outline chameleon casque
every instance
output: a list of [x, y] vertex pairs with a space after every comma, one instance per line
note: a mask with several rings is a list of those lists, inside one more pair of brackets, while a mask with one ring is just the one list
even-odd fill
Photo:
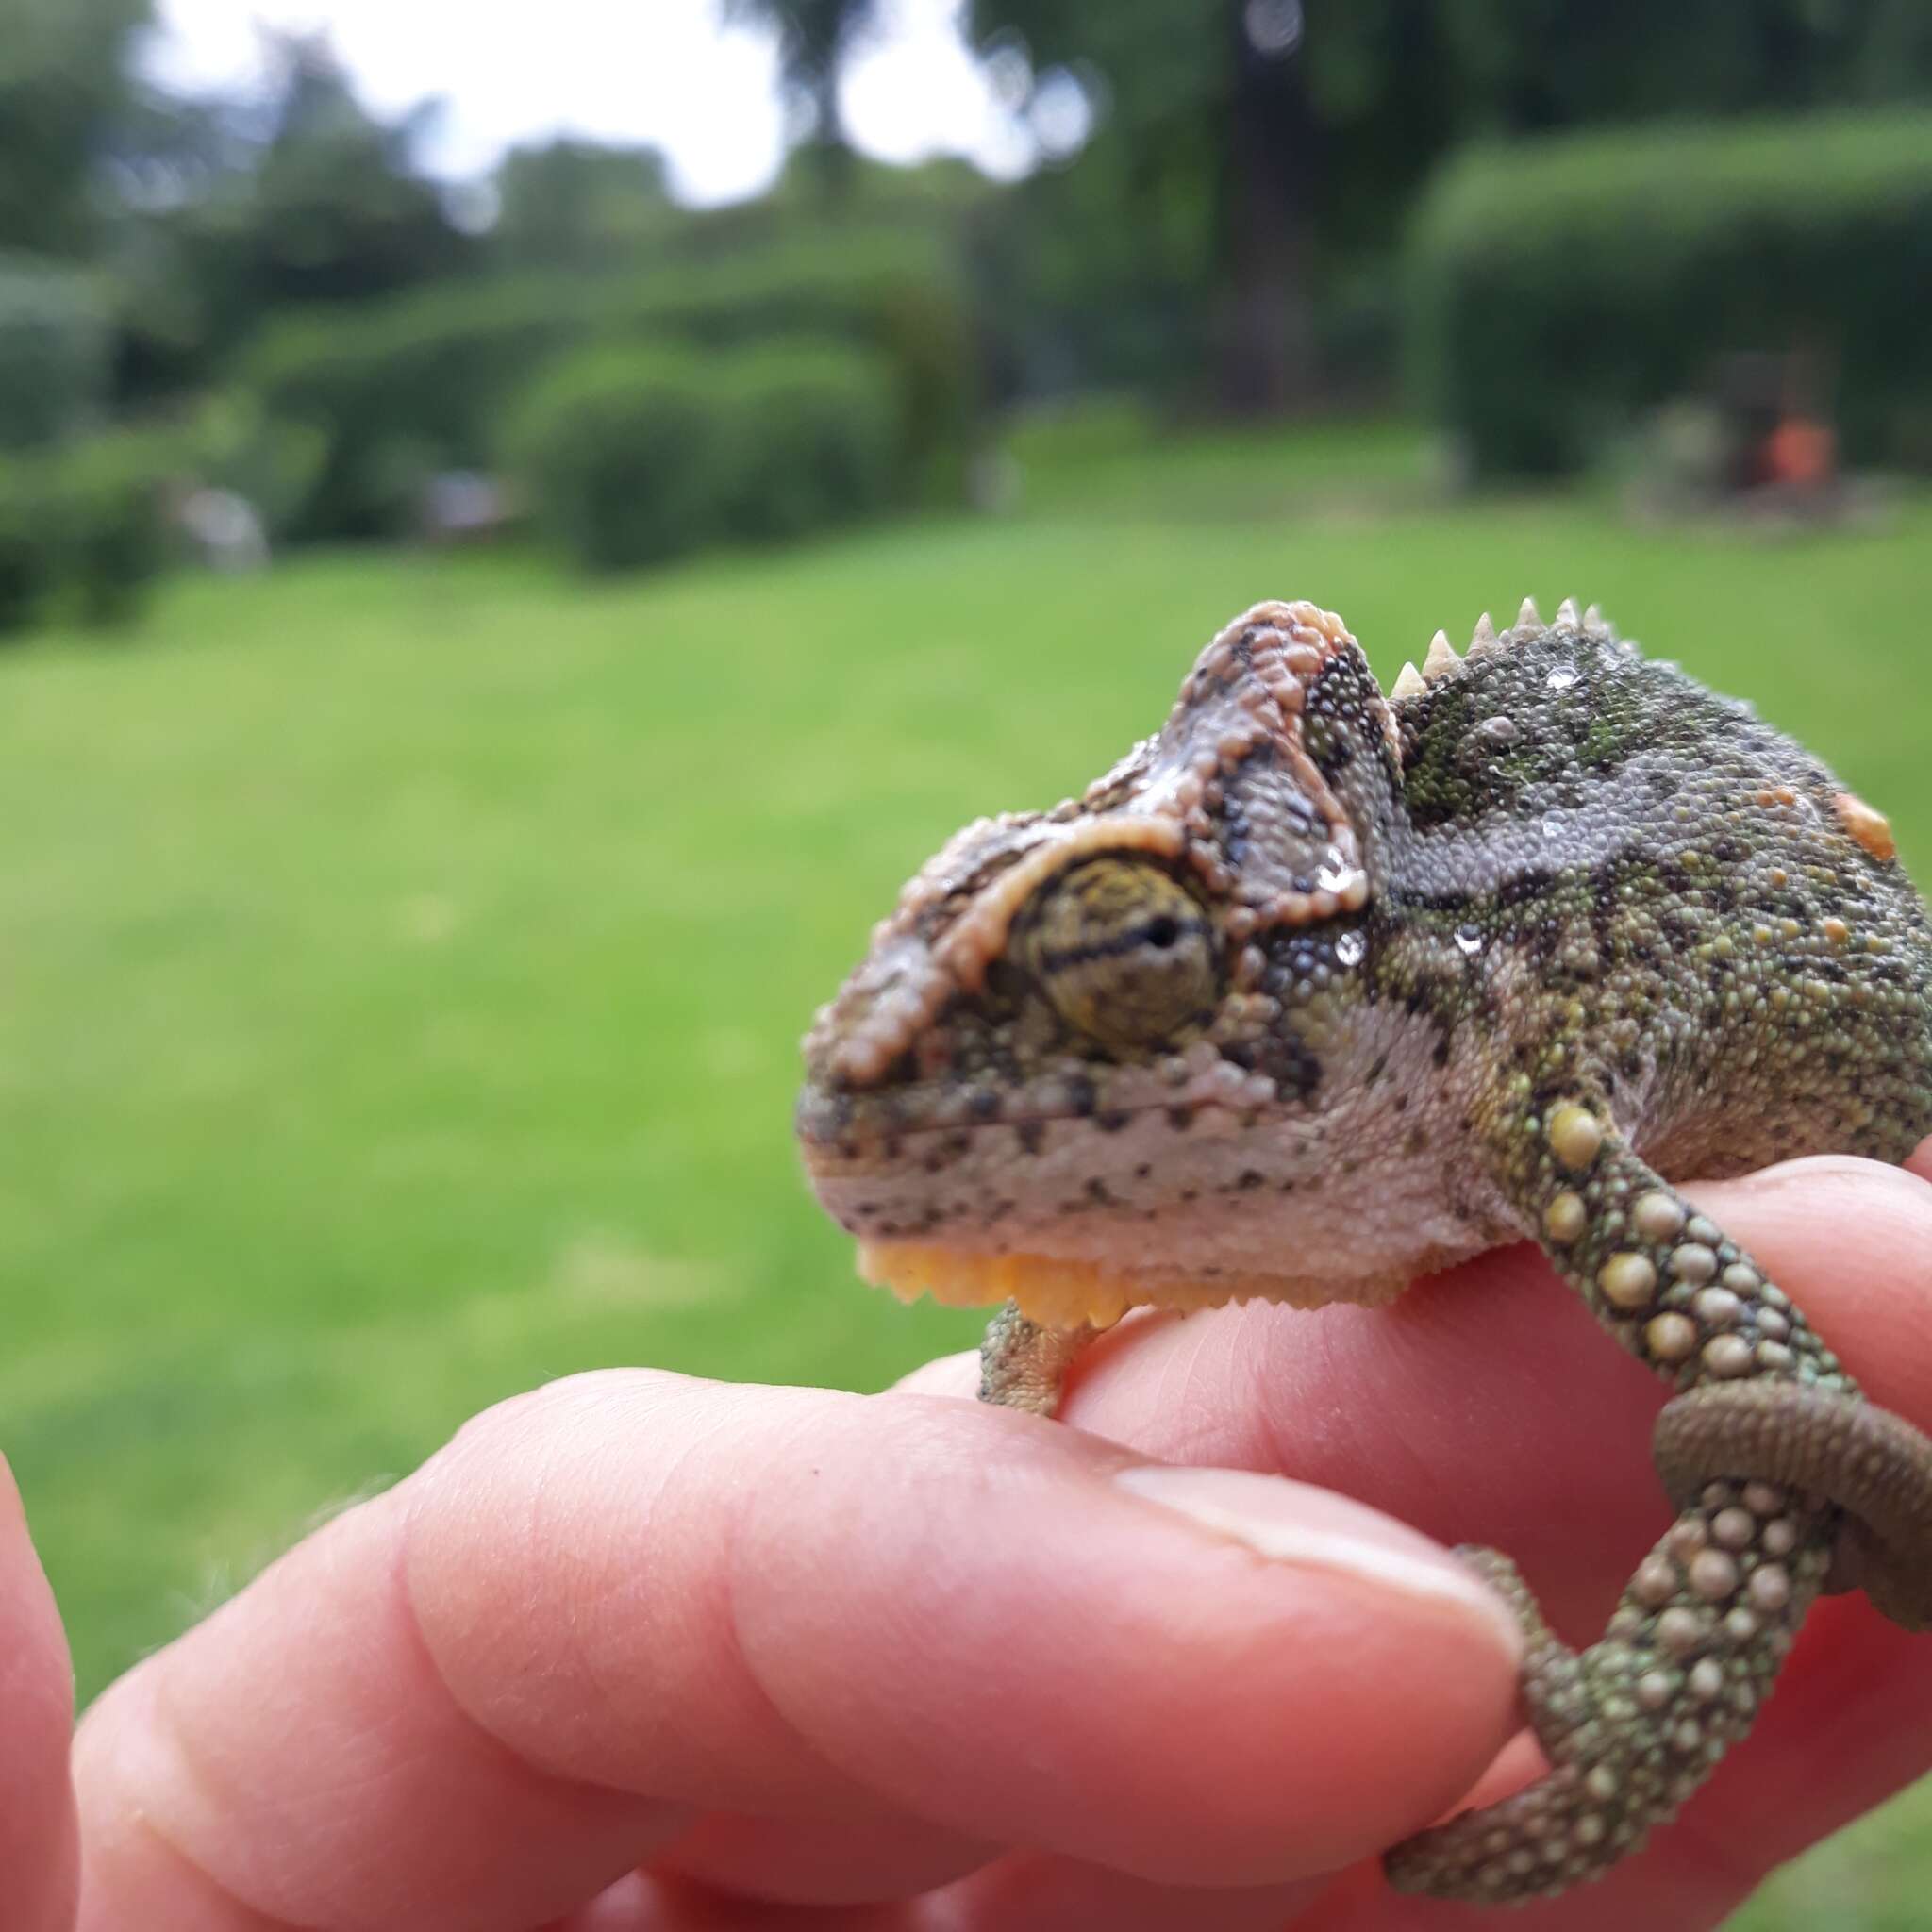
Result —
[[1556, 1891], [1606, 1870], [1677, 1809], [1750, 1724], [1817, 1593], [1857, 1586], [1908, 1628], [1932, 1624], [1932, 1441], [1867, 1401], [1790, 1297], [1671, 1184], [1829, 1150], [1901, 1161], [1932, 1128], [1932, 933], [1884, 822], [1796, 743], [1565, 603], [1547, 627], [1531, 604], [1500, 634], [1484, 616], [1464, 657], [1441, 635], [1384, 697], [1341, 619], [1306, 602], [1257, 605], [1200, 656], [1164, 725], [1074, 801], [967, 825], [917, 875], [808, 1039], [798, 1129], [812, 1184], [877, 1283], [958, 1304], [1004, 1302], [984, 1344], [982, 1399], [1048, 1413], [1081, 1346], [1134, 1305], [1189, 1309], [1257, 1296], [1302, 1306], [1390, 1301], [1418, 1274], [1528, 1235], [1609, 1333], [1671, 1384], [1654, 1448], [1677, 1520], [1632, 1575], [1600, 1641], [1577, 1654], [1555, 1640], [1507, 1557], [1463, 1552], [1516, 1608], [1527, 1636], [1524, 1704], [1552, 1769], [1529, 1788], [1395, 1846], [1387, 1870], [1400, 1888], [1491, 1904]]

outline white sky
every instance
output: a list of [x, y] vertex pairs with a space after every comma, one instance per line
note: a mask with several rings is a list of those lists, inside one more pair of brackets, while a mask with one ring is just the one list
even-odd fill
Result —
[[[143, 71], [164, 85], [192, 90], [243, 85], [260, 71], [256, 25], [325, 29], [367, 106], [388, 116], [432, 95], [446, 103], [441, 127], [424, 158], [437, 173], [458, 178], [486, 172], [508, 145], [563, 132], [613, 142], [652, 142], [669, 153], [678, 193], [694, 202], [719, 202], [756, 192], [772, 179], [784, 145], [774, 46], [766, 37], [722, 26], [718, 0], [158, 0], [158, 31], [142, 55]], [[1034, 158], [1033, 142], [996, 103], [958, 34], [958, 0], [886, 0], [886, 33], [852, 63], [841, 103], [856, 143], [878, 158], [905, 162], [940, 153], [966, 153], [992, 173], [1018, 174]]]

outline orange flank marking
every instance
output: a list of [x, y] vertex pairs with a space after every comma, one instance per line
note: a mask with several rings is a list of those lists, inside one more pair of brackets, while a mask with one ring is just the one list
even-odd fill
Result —
[[1884, 815], [1849, 791], [1836, 794], [1835, 804], [1840, 822], [1857, 843], [1875, 859], [1888, 862], [1896, 857], [1896, 842], [1888, 820]]

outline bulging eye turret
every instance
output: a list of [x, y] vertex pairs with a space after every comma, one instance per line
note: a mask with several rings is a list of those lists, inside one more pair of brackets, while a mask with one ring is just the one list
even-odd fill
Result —
[[1215, 932], [1201, 904], [1163, 868], [1142, 861], [1100, 857], [1066, 871], [1041, 888], [1015, 924], [1012, 958], [1035, 978], [1064, 1023], [1094, 1042], [1114, 1052], [1161, 1049], [1209, 1019], [1223, 989], [1220, 952]]

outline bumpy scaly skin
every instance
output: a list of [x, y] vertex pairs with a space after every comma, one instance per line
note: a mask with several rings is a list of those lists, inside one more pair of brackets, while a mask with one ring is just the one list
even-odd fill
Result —
[[1049, 1413], [1078, 1350], [1127, 1305], [1387, 1299], [1418, 1272], [1529, 1233], [1615, 1338], [1673, 1385], [1655, 1445], [1679, 1519], [1634, 1574], [1600, 1641], [1577, 1656], [1553, 1640], [1506, 1558], [1468, 1553], [1516, 1607], [1529, 1639], [1524, 1700], [1553, 1769], [1529, 1790], [1397, 1846], [1388, 1869], [1403, 1888], [1492, 1903], [1551, 1892], [1603, 1872], [1680, 1806], [1751, 1721], [1818, 1591], [1857, 1585], [1908, 1628], [1932, 1624], [1932, 1443], [1868, 1403], [1788, 1295], [1664, 1177], [1736, 1174], [1807, 1151], [1902, 1159], [1932, 1126], [1932, 935], [1882, 821], [1793, 742], [1565, 605], [1547, 628], [1528, 603], [1509, 631], [1480, 623], [1465, 659], [1441, 636], [1383, 699], [1341, 620], [1307, 604], [1257, 606], [1207, 647], [1165, 726], [1074, 802], [970, 825], [914, 881], [810, 1039], [798, 1126], [814, 1183], [876, 1279], [968, 1302], [1013, 1294], [985, 1345], [984, 1397]]

